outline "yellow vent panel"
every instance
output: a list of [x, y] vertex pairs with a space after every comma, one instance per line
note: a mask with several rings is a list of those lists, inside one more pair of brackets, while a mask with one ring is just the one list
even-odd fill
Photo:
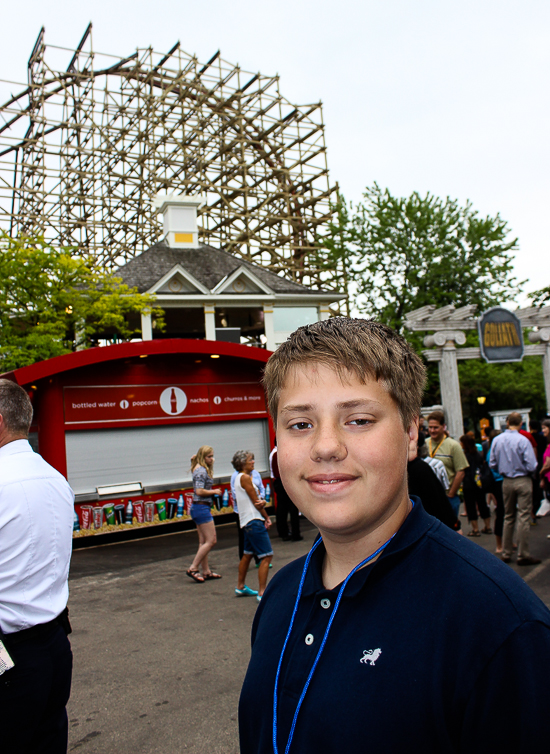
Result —
[[177, 243], [192, 243], [193, 241], [193, 234], [191, 233], [175, 233], [174, 235], [176, 244]]

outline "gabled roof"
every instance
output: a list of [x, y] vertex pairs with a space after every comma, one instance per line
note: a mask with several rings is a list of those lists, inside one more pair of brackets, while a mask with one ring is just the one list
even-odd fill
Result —
[[[238, 270], [243, 268], [250, 271], [254, 277], [275, 294], [286, 294], [311, 295], [333, 293], [322, 289], [312, 289], [284, 278], [271, 271], [208, 245], [202, 245], [197, 249], [177, 249], [169, 247], [164, 241], [160, 241], [116, 270], [115, 274], [120, 277], [128, 285], [137, 288], [140, 293], [148, 292], [175, 267], [179, 266], [209, 291], [213, 291], [225, 278], [229, 278]], [[345, 295], [334, 291], [334, 301]]]
[[273, 292], [265, 283], [264, 281], [259, 279], [257, 275], [248, 268], [241, 264], [236, 270], [229, 275], [224, 277], [213, 290], [214, 293], [235, 293], [239, 294], [246, 293], [259, 293], [272, 294]]
[[169, 293], [167, 294], [199, 293], [208, 294], [209, 290], [178, 263], [148, 290], [152, 293]]

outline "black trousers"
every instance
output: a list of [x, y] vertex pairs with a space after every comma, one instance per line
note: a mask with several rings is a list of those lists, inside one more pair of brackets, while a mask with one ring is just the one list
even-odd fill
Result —
[[38, 637], [11, 644], [9, 634], [3, 639], [15, 666], [0, 676], [0, 750], [6, 754], [67, 754], [68, 722], [66, 707], [70, 694], [72, 674], [72, 653], [70, 643], [64, 630], [59, 624], [53, 624]]
[[[298, 510], [286, 492], [282, 483], [279, 479], [274, 479], [274, 489], [277, 501], [276, 520], [276, 526], [279, 537], [283, 538], [300, 539], [300, 527], [299, 514]], [[290, 533], [288, 526], [288, 517], [290, 514]]]
[[490, 518], [490, 510], [486, 503], [485, 494], [482, 489], [476, 486], [477, 487], [465, 488], [463, 487], [464, 498], [468, 520], [470, 521], [474, 521], [478, 519], [478, 509], [479, 511], [479, 515], [482, 519], [486, 519]]
[[496, 515], [495, 519], [494, 532], [496, 536], [502, 537], [503, 533], [504, 514], [503, 487], [503, 480], [499, 481], [495, 481], [491, 491], [494, 495], [496, 500]]

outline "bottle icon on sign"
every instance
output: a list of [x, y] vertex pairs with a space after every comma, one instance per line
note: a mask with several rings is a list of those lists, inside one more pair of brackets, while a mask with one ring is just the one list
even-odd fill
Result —
[[222, 500], [222, 507], [228, 507], [229, 503], [229, 493], [227, 489], [225, 489], [223, 493]]
[[170, 410], [172, 414], [177, 414], [178, 412], [177, 401], [176, 393], [174, 388], [171, 389], [170, 402]]
[[80, 523], [78, 514], [75, 509], [74, 514], [73, 527], [73, 531], [77, 532], [80, 531]]
[[271, 488], [269, 482], [266, 487], [266, 491], [265, 496], [266, 503], [270, 503], [271, 499]]
[[176, 517], [179, 518], [183, 517], [184, 513], [184, 499], [182, 494], [180, 494], [178, 500], [177, 508]]
[[133, 505], [131, 500], [129, 500], [126, 508], [125, 521], [126, 524], [132, 524], [133, 522]]

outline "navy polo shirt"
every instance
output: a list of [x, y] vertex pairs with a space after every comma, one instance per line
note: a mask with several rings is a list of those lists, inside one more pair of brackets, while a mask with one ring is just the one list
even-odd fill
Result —
[[[397, 754], [403, 752], [484, 754], [509, 752], [530, 754], [550, 750], [550, 612], [516, 573], [492, 555], [449, 529], [416, 505], [378, 561], [358, 571], [348, 583], [298, 717], [290, 754], [340, 753]], [[276, 669], [292, 613], [305, 560], [304, 556], [285, 567], [272, 579], [256, 613], [252, 633], [252, 654], [241, 695], [239, 709], [241, 754], [267, 754], [273, 751], [272, 736], [273, 698]], [[284, 754], [296, 706], [322, 640], [340, 588], [326, 590], [322, 583], [323, 544], [313, 553], [291, 637], [286, 649], [279, 682], [278, 751]]]

